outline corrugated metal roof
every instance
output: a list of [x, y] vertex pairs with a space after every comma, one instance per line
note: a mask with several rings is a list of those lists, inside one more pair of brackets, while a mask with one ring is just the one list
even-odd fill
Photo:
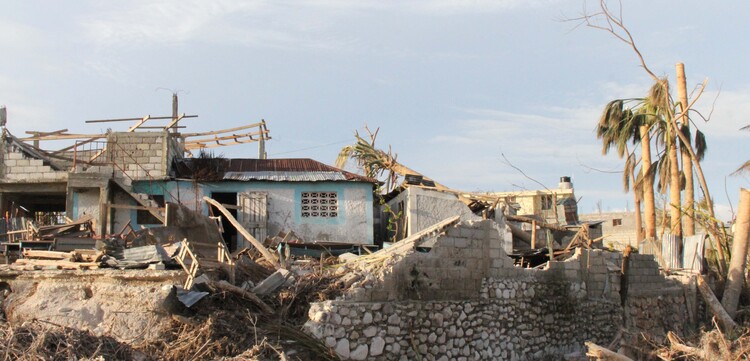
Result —
[[194, 174], [201, 173], [201, 168], [210, 168], [210, 172], [217, 175], [219, 179], [225, 180], [248, 181], [254, 180], [267, 181], [351, 181], [377, 183], [377, 180], [342, 170], [308, 158], [264, 159], [207, 159], [194, 158], [176, 160], [174, 169], [178, 178], [193, 178]]
[[344, 181], [349, 180], [340, 172], [310, 171], [306, 172], [286, 171], [259, 171], [255, 172], [226, 172], [223, 177], [224, 180], [251, 181], [249, 180], [266, 181], [307, 181], [311, 182], [322, 181]]

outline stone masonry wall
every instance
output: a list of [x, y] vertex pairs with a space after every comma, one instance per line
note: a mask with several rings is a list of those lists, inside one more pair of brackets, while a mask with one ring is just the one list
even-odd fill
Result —
[[312, 304], [306, 330], [335, 350], [343, 359], [408, 360], [420, 358], [427, 360], [535, 360], [560, 358], [567, 353], [582, 350], [584, 341], [608, 344], [623, 324], [635, 329], [663, 334], [671, 322], [685, 323], [687, 317], [679, 286], [658, 274], [658, 267], [651, 256], [632, 255], [628, 299], [623, 309], [620, 298], [620, 274], [621, 254], [595, 250], [580, 250], [565, 262], [554, 262], [545, 270], [520, 269], [505, 255], [496, 225], [491, 220], [472, 222], [463, 222], [441, 234], [418, 241], [405, 251], [382, 251], [388, 256], [379, 268], [365, 262], [349, 262], [339, 270], [349, 289], [340, 299]]
[[116, 132], [109, 135], [107, 140], [108, 144], [107, 156], [109, 160], [117, 165], [117, 170], [126, 172], [128, 178], [135, 180], [164, 179], [168, 177], [170, 159], [168, 156], [170, 137], [168, 132]]

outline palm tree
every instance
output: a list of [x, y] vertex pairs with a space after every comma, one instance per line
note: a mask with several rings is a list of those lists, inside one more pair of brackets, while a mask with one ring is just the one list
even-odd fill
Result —
[[[605, 107], [596, 130], [597, 137], [602, 140], [602, 154], [607, 154], [612, 147], [616, 148], [620, 158], [627, 156], [623, 179], [626, 192], [632, 187], [634, 194], [636, 210], [636, 226], [639, 242], [641, 239], [640, 234], [641, 224], [639, 224], [641, 199], [644, 203], [645, 227], [645, 237], [652, 239], [656, 238], [656, 225], [655, 200], [653, 190], [653, 179], [651, 159], [651, 149], [650, 128], [655, 119], [654, 108], [647, 98], [634, 98], [630, 99], [619, 99], [609, 102]], [[635, 156], [635, 152], [628, 152], [628, 143], [641, 146], [641, 169], [636, 177], [635, 172], [635, 167], [638, 162]], [[634, 103], [632, 107], [627, 106]]]
[[[610, 102], [606, 105], [596, 130], [597, 137], [602, 140], [602, 153], [607, 154], [612, 147], [616, 148], [618, 156], [626, 159], [623, 175], [624, 192], [628, 192], [632, 186], [634, 196], [636, 231], [636, 238], [639, 243], [644, 239], [641, 212], [641, 203], [643, 188], [640, 182], [636, 181], [635, 168], [638, 162], [634, 152], [629, 152], [628, 143], [637, 144], [641, 139], [640, 130], [641, 126], [640, 121], [644, 118], [637, 115], [630, 109], [625, 107], [627, 102], [642, 101], [637, 99], [619, 99]], [[648, 139], [644, 144], [649, 144]], [[650, 154], [648, 150], [644, 154]]]
[[[359, 167], [362, 168], [366, 176], [376, 179], [386, 173], [388, 174], [386, 180], [387, 187], [386, 191], [389, 191], [397, 185], [398, 176], [413, 175], [422, 175], [422, 174], [397, 162], [396, 157], [390, 150], [386, 152], [375, 147], [375, 141], [379, 129], [373, 133], [366, 127], [369, 137], [369, 141], [360, 136], [358, 132], [355, 132], [356, 144], [344, 146], [340, 152], [334, 164], [340, 168], [344, 167], [349, 159], [354, 159]], [[433, 180], [436, 189], [448, 189], [447, 187]], [[425, 176], [426, 179], [431, 179]]]

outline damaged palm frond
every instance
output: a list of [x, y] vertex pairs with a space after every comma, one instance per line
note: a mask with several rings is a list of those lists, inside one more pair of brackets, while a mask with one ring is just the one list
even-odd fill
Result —
[[[387, 186], [385, 191], [390, 191], [396, 187], [398, 183], [398, 176], [415, 175], [419, 175], [429, 179], [420, 173], [403, 165], [396, 160], [396, 155], [391, 151], [390, 146], [387, 152], [375, 147], [375, 141], [380, 128], [373, 133], [368, 127], [364, 127], [369, 136], [369, 140], [362, 137], [359, 132], [355, 132], [356, 144], [344, 146], [336, 159], [335, 165], [340, 168], [344, 167], [349, 159], [354, 159], [358, 167], [363, 171], [366, 176], [377, 179], [386, 174], [385, 182]], [[435, 189], [449, 189], [443, 185], [433, 181]]]

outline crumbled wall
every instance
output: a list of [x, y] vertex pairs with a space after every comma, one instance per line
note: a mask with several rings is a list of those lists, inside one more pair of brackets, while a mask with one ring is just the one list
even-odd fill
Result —
[[0, 272], [0, 282], [7, 284], [12, 290], [3, 303], [4, 311], [8, 321], [12, 323], [20, 323], [26, 320], [35, 319], [83, 330], [88, 330], [97, 335], [109, 335], [121, 341], [134, 343], [159, 337], [164, 328], [169, 325], [170, 315], [167, 308], [169, 296], [175, 279], [182, 275], [182, 271], [112, 270], [56, 271], [20, 272]]
[[15, 182], [22, 183], [34, 183], [57, 182], [63, 182], [67, 180], [68, 174], [66, 171], [55, 171], [49, 165], [45, 165], [42, 160], [28, 157], [20, 151], [16, 149], [6, 149], [3, 155], [3, 164], [4, 174], [2, 174], [3, 182], [11, 183]]
[[472, 359], [533, 360], [560, 358], [567, 353], [582, 349], [584, 341], [608, 344], [623, 324], [628, 323], [638, 330], [663, 332], [668, 321], [687, 322], [685, 308], [677, 291], [661, 298], [653, 290], [679, 289], [677, 285], [659, 275], [652, 256], [633, 255], [629, 283], [629, 298], [625, 308], [620, 305], [620, 254], [596, 250], [579, 252], [565, 262], [554, 262], [545, 270], [519, 269], [504, 253], [499, 229], [493, 221], [463, 222], [432, 238], [428, 237], [418, 245], [431, 245], [431, 249], [394, 252], [378, 267], [371, 264], [353, 262], [343, 267], [344, 279], [350, 286], [344, 296], [336, 300], [312, 304], [306, 329], [345, 359], [410, 360], [420, 357], [426, 360]]

